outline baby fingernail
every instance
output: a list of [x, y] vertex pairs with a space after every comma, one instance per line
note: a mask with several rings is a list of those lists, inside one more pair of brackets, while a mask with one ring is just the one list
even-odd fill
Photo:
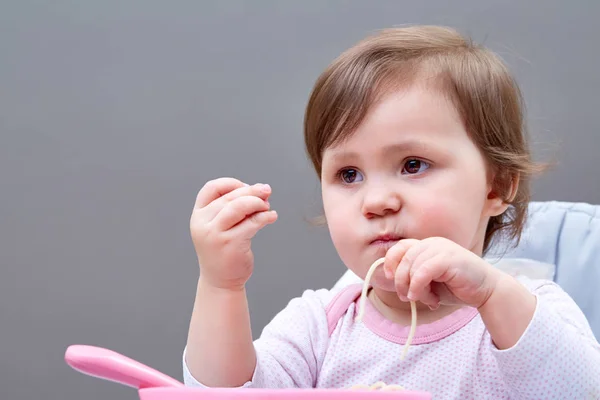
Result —
[[260, 189], [261, 191], [266, 192], [270, 192], [271, 188], [270, 185], [266, 184], [261, 184]]
[[401, 295], [397, 296], [399, 297], [401, 301], [407, 302], [410, 300], [405, 296]]

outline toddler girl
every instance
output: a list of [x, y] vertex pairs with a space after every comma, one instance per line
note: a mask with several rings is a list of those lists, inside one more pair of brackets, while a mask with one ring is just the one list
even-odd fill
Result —
[[[358, 43], [335, 60], [317, 80], [307, 106], [304, 129], [306, 148], [321, 183], [325, 219], [335, 248], [345, 265], [363, 279], [374, 261], [384, 259], [369, 281], [369, 291], [361, 298], [361, 285], [352, 285], [340, 291], [308, 290], [292, 301], [265, 328], [260, 338], [253, 342], [245, 286], [254, 268], [251, 241], [256, 232], [278, 218], [268, 201], [272, 188], [263, 184], [249, 185], [229, 177], [208, 182], [199, 192], [191, 219], [191, 233], [201, 269], [184, 359], [185, 383], [191, 386], [298, 388], [346, 388], [380, 382], [432, 393], [435, 399], [473, 398], [566, 399], [598, 398], [600, 394], [600, 347], [580, 309], [564, 291], [551, 281], [512, 278], [481, 258], [496, 240], [518, 242], [529, 202], [529, 178], [536, 168], [530, 157], [523, 126], [522, 102], [518, 87], [500, 59], [490, 51], [469, 42], [453, 30], [441, 27], [418, 26], [385, 30]], [[411, 306], [415, 306], [418, 324], [411, 333]], [[404, 359], [400, 357], [409, 337], [412, 341]]]

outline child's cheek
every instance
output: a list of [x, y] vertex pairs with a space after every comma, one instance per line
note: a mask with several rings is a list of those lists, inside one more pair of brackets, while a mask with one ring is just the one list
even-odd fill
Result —
[[348, 219], [344, 218], [344, 214], [336, 211], [334, 212], [330, 212], [327, 216], [327, 224], [334, 247], [343, 258], [352, 248], [355, 239], [352, 234], [353, 231], [349, 225]]
[[468, 245], [466, 238], [464, 215], [457, 206], [452, 206], [451, 204], [438, 201], [425, 201], [420, 204], [418, 212], [414, 215], [418, 215], [418, 220], [412, 221], [416, 231], [415, 236], [421, 239], [429, 237], [444, 237], [464, 246]]

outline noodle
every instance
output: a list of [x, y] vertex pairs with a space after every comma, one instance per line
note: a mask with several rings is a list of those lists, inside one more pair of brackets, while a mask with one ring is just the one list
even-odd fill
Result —
[[[367, 292], [369, 288], [369, 283], [372, 276], [376, 268], [384, 262], [385, 258], [380, 258], [373, 263], [369, 269], [365, 278], [362, 290], [361, 297], [361, 301], [358, 314], [355, 321], [361, 321], [364, 315]], [[413, 301], [410, 302], [411, 308], [411, 326], [409, 334], [402, 354], [401, 358], [403, 361], [414, 336], [416, 330], [417, 320], [417, 316], [416, 303]]]
[[[359, 310], [355, 321], [362, 321], [365, 310], [365, 305], [367, 298], [367, 292], [369, 288], [369, 283], [376, 268], [384, 262], [385, 258], [380, 258], [373, 263], [370, 267], [365, 278], [360, 299]], [[416, 303], [413, 301], [410, 302], [411, 308], [411, 325], [409, 333], [403, 352], [401, 356], [401, 360], [404, 360], [409, 347], [410, 346], [416, 330], [417, 322], [417, 316]], [[351, 387], [351, 389], [383, 390], [381, 391], [390, 390], [405, 390], [401, 385], [386, 385], [384, 382], [380, 381], [370, 386], [364, 385], [356, 385]]]
[[355, 385], [350, 388], [350, 389], [354, 390], [358, 390], [362, 389], [371, 390], [392, 391], [397, 390], [405, 390], [403, 386], [397, 385], [386, 385], [384, 382], [380, 381], [370, 386], [366, 385]]

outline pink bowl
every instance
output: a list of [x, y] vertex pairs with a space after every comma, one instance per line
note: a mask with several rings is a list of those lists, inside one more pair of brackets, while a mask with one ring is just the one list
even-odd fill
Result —
[[253, 400], [337, 400], [431, 400], [432, 396], [426, 392], [404, 391], [377, 391], [333, 389], [215, 389], [185, 388], [181, 389], [173, 388], [149, 388], [139, 390], [139, 396], [141, 400]]
[[98, 347], [82, 345], [72, 345], [66, 350], [65, 361], [74, 369], [88, 375], [115, 382], [138, 389], [138, 393], [141, 400], [254, 400], [262, 399], [299, 400], [365, 400], [369, 399], [394, 400], [432, 400], [431, 393], [412, 391], [391, 391], [336, 389], [260, 389], [238, 388], [194, 388], [186, 387], [180, 382], [158, 371], [125, 356], [110, 350]]

